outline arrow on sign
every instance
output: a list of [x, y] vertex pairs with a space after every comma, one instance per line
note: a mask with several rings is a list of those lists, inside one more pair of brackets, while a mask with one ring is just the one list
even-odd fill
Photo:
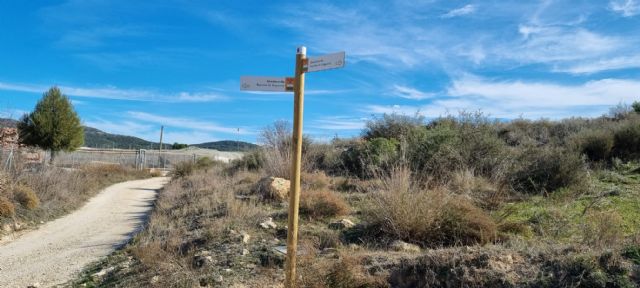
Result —
[[251, 76], [241, 76], [241, 83], [240, 87], [242, 91], [254, 91], [277, 92], [293, 92], [293, 88], [294, 78], [290, 77], [273, 77]]
[[306, 59], [304, 64], [305, 68], [305, 72], [313, 72], [340, 68], [344, 67], [345, 63], [345, 52], [339, 52], [337, 53], [328, 54], [316, 57], [311, 57]]

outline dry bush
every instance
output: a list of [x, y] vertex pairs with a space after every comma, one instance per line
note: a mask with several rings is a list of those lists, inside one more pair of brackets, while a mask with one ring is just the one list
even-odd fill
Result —
[[14, 199], [24, 207], [31, 210], [36, 208], [39, 206], [40, 202], [38, 197], [33, 189], [27, 186], [22, 184], [18, 184], [14, 189]]
[[330, 184], [331, 180], [325, 173], [321, 171], [310, 173], [304, 171], [301, 175], [301, 182], [303, 190], [321, 190], [327, 188]]
[[300, 214], [314, 219], [344, 215], [348, 214], [350, 210], [349, 206], [345, 201], [338, 193], [326, 189], [322, 190], [318, 190], [302, 191], [300, 199]]
[[320, 258], [313, 254], [305, 255], [299, 259], [298, 263], [300, 271], [300, 277], [297, 283], [298, 287], [313, 288], [376, 288], [391, 287], [387, 282], [386, 275], [371, 275], [362, 263], [366, 261], [365, 257], [348, 255], [344, 253], [340, 253], [337, 260], [334, 259]]
[[196, 165], [193, 162], [189, 161], [184, 161], [174, 165], [173, 169], [170, 174], [172, 178], [176, 179], [177, 178], [183, 178], [192, 175], [195, 169], [196, 169]]
[[621, 243], [624, 236], [624, 223], [622, 217], [614, 210], [610, 211], [604, 211], [592, 212], [586, 215], [584, 224], [585, 226], [583, 232], [583, 241], [584, 243], [593, 247], [608, 248], [614, 247]]
[[8, 199], [4, 197], [0, 197], [0, 218], [5, 218], [12, 217], [15, 213], [15, 207], [13, 203]]
[[505, 193], [490, 183], [487, 178], [474, 176], [472, 172], [468, 170], [464, 170], [458, 172], [453, 175], [450, 181], [447, 185], [451, 192], [468, 197], [472, 200], [474, 204], [485, 209], [494, 210], [500, 207], [500, 206], [504, 201], [506, 197]]
[[479, 208], [475, 206], [465, 197], [455, 195], [444, 189], [423, 189], [417, 186], [410, 178], [410, 172], [405, 168], [397, 168], [384, 182], [383, 189], [372, 195], [371, 205], [364, 209], [365, 219], [375, 226], [379, 226], [382, 232], [396, 239], [431, 247], [458, 245], [486, 244], [495, 240], [497, 236], [497, 228], [492, 218]]

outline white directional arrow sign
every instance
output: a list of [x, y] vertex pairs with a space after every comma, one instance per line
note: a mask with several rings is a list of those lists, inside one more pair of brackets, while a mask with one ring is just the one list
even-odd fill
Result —
[[277, 92], [293, 92], [293, 78], [289, 77], [271, 77], [249, 76], [242, 76], [240, 88], [244, 91], [254, 91]]
[[305, 67], [305, 72], [313, 72], [332, 69], [342, 68], [345, 64], [345, 52], [340, 52], [336, 53], [328, 54], [316, 57], [310, 57], [306, 60]]

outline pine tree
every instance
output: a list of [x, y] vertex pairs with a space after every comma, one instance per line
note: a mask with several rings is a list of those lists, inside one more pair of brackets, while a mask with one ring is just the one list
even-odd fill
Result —
[[81, 146], [84, 142], [84, 131], [79, 118], [68, 97], [62, 94], [58, 87], [52, 87], [42, 97], [37, 104], [33, 112], [24, 115], [18, 124], [21, 144], [32, 146], [36, 146], [51, 152], [50, 164], [53, 164], [56, 153], [60, 151], [72, 151]]

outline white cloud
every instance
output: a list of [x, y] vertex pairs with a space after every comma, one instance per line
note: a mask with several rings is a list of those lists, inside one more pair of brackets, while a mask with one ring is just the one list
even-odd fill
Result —
[[213, 122], [204, 121], [188, 118], [163, 116], [144, 112], [134, 111], [130, 111], [126, 114], [131, 118], [136, 119], [144, 122], [151, 123], [195, 131], [200, 131], [217, 132], [229, 134], [234, 134], [249, 135], [256, 134], [245, 127], [227, 127], [219, 125]]
[[468, 76], [454, 81], [448, 91], [449, 96], [469, 98], [480, 97], [493, 103], [500, 103], [499, 105], [505, 107], [537, 107], [542, 108], [588, 106], [609, 105], [614, 105], [620, 102], [631, 102], [640, 98], [640, 81], [636, 80], [616, 79], [606, 79], [590, 81], [579, 85], [570, 85], [540, 82], [508, 81], [490, 81], [476, 77]]
[[561, 66], [555, 68], [554, 71], [559, 72], [564, 72], [574, 74], [590, 74], [599, 72], [604, 71], [624, 69], [635, 68], [640, 68], [640, 55], [635, 55], [635, 56], [613, 57], [615, 58], [587, 61], [570, 65]]
[[414, 88], [409, 87], [400, 85], [394, 85], [391, 94], [395, 96], [407, 99], [416, 100], [422, 100], [434, 97], [436, 95], [433, 93], [429, 93], [423, 92]]
[[[70, 96], [106, 99], [140, 101], [177, 102], [175, 103], [186, 102], [207, 102], [218, 101], [227, 99], [226, 96], [211, 92], [180, 92], [172, 94], [157, 92], [153, 90], [133, 89], [123, 89], [112, 86], [102, 87], [90, 87], [92, 88], [58, 85], [63, 94]], [[21, 84], [0, 82], [0, 90], [15, 91], [34, 93], [44, 93], [50, 88], [49, 86], [32, 84]]]
[[333, 116], [331, 117], [323, 117], [312, 122], [309, 126], [311, 128], [334, 131], [339, 130], [359, 130], [363, 129], [367, 120], [366, 118], [356, 118], [345, 116]]
[[543, 117], [556, 119], [573, 116], [583, 116], [590, 117], [602, 115], [611, 107], [621, 102], [628, 103], [640, 100], [640, 80], [616, 79], [606, 79], [590, 81], [580, 84], [572, 85], [543, 82], [521, 81], [494, 81], [472, 76], [465, 76], [454, 81], [447, 90], [448, 97], [436, 99], [427, 105], [415, 106], [385, 105], [369, 105], [364, 112], [371, 113], [397, 113], [410, 115], [418, 112], [422, 115], [429, 117], [436, 117], [451, 114], [455, 114], [460, 111], [475, 111], [479, 110], [494, 117], [505, 118], [514, 118], [518, 117], [535, 118]]
[[455, 17], [462, 16], [474, 13], [476, 11], [476, 7], [472, 4], [468, 4], [460, 8], [454, 9], [445, 14], [442, 15], [441, 18], [451, 18]]
[[631, 17], [640, 14], [640, 2], [636, 0], [614, 0], [609, 3], [610, 9], [615, 12], [620, 14], [625, 17]]

